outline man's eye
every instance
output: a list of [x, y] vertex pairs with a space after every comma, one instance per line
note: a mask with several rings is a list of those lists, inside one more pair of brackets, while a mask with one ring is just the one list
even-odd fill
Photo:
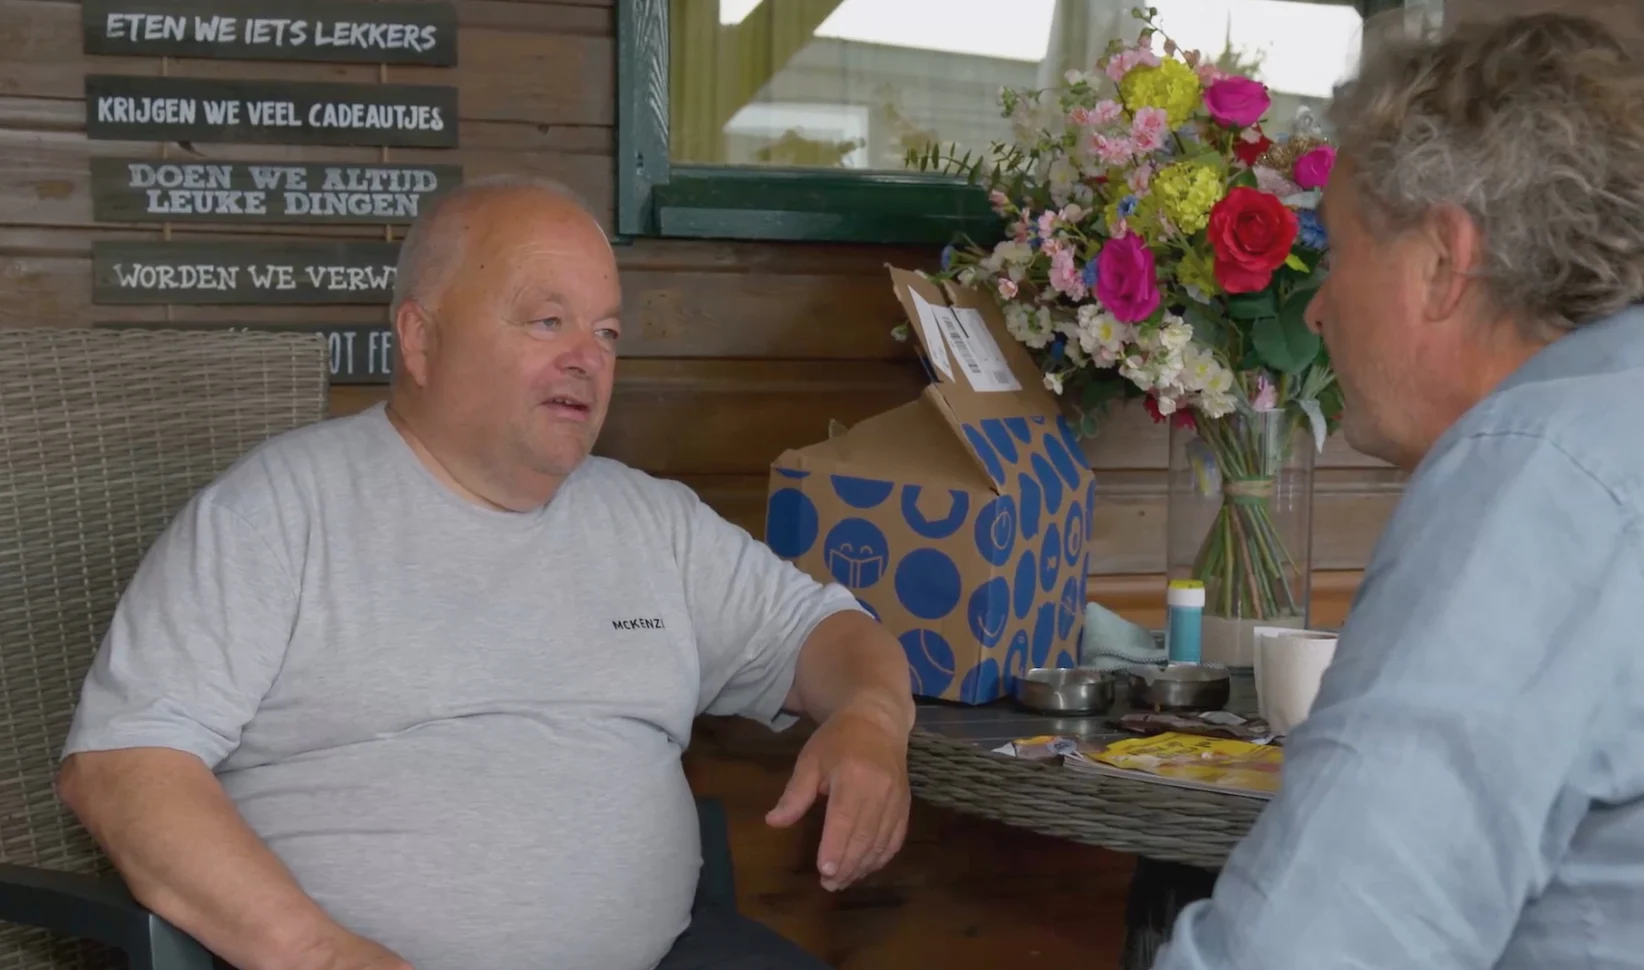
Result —
[[621, 337], [620, 331], [610, 328], [603, 328], [598, 331], [601, 338], [613, 343], [617, 343]]
[[537, 328], [553, 330], [560, 326], [560, 318], [553, 317], [535, 320], [532, 325]]

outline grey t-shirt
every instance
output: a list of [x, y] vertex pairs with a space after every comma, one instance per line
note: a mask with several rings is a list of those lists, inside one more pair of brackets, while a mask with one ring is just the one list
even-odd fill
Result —
[[800, 644], [827, 614], [860, 608], [843, 587], [820, 585], [706, 507], [689, 489], [596, 457], [586, 460], [541, 511], [523, 514], [485, 510], [453, 494], [424, 467], [378, 407], [282, 435], [255, 450], [192, 500], [147, 555], [123, 598], [84, 687], [64, 753], [154, 745], [192, 752], [213, 768], [242, 814], [316, 900], [342, 924], [395, 950], [421, 970], [568, 968], [642, 970], [655, 965], [687, 922], [701, 860], [696, 815], [680, 760], [697, 713], [740, 714], [780, 727]]

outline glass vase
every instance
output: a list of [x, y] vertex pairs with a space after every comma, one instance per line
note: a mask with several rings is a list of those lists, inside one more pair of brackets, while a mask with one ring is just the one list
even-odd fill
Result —
[[1167, 571], [1170, 579], [1197, 579], [1205, 585], [1201, 660], [1237, 668], [1253, 667], [1254, 628], [1264, 626], [1305, 627], [1309, 624], [1314, 454], [1315, 446], [1309, 422], [1293, 408], [1255, 412], [1235, 412], [1213, 420], [1195, 412], [1193, 425], [1171, 423], [1167, 532]]

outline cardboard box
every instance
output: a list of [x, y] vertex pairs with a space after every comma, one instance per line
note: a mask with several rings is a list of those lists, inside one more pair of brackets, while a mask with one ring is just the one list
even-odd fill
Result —
[[1032, 666], [1074, 666], [1083, 625], [1095, 481], [1075, 435], [1025, 348], [1010, 337], [995, 301], [984, 293], [955, 286], [941, 287], [914, 273], [893, 268], [890, 275], [933, 380], [915, 402], [873, 417], [825, 441], [784, 453], [771, 466], [765, 540], [777, 553], [819, 579], [843, 583], [898, 638], [907, 652], [916, 695], [980, 705], [1009, 694], [1013, 679]]

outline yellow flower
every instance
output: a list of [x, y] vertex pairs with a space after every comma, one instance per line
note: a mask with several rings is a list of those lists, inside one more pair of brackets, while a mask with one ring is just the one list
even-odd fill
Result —
[[1201, 87], [1197, 74], [1185, 64], [1174, 58], [1164, 58], [1157, 67], [1142, 66], [1134, 68], [1124, 75], [1118, 87], [1125, 106], [1132, 113], [1142, 107], [1157, 107], [1166, 111], [1171, 129], [1177, 128], [1188, 120], [1201, 102]]
[[1225, 186], [1221, 173], [1212, 166], [1194, 162], [1177, 162], [1162, 169], [1152, 180], [1151, 191], [1172, 223], [1185, 234], [1191, 234], [1206, 227], [1212, 207], [1225, 195]]
[[1213, 296], [1222, 291], [1215, 276], [1213, 259], [1207, 254], [1195, 248], [1190, 248], [1183, 255], [1176, 269], [1177, 281], [1186, 286], [1192, 287], [1205, 297]]
[[1140, 198], [1131, 195], [1115, 199], [1106, 206], [1104, 213], [1109, 234], [1115, 234], [1122, 218], [1129, 230], [1150, 241], [1156, 239], [1160, 231], [1158, 203], [1151, 193]]

